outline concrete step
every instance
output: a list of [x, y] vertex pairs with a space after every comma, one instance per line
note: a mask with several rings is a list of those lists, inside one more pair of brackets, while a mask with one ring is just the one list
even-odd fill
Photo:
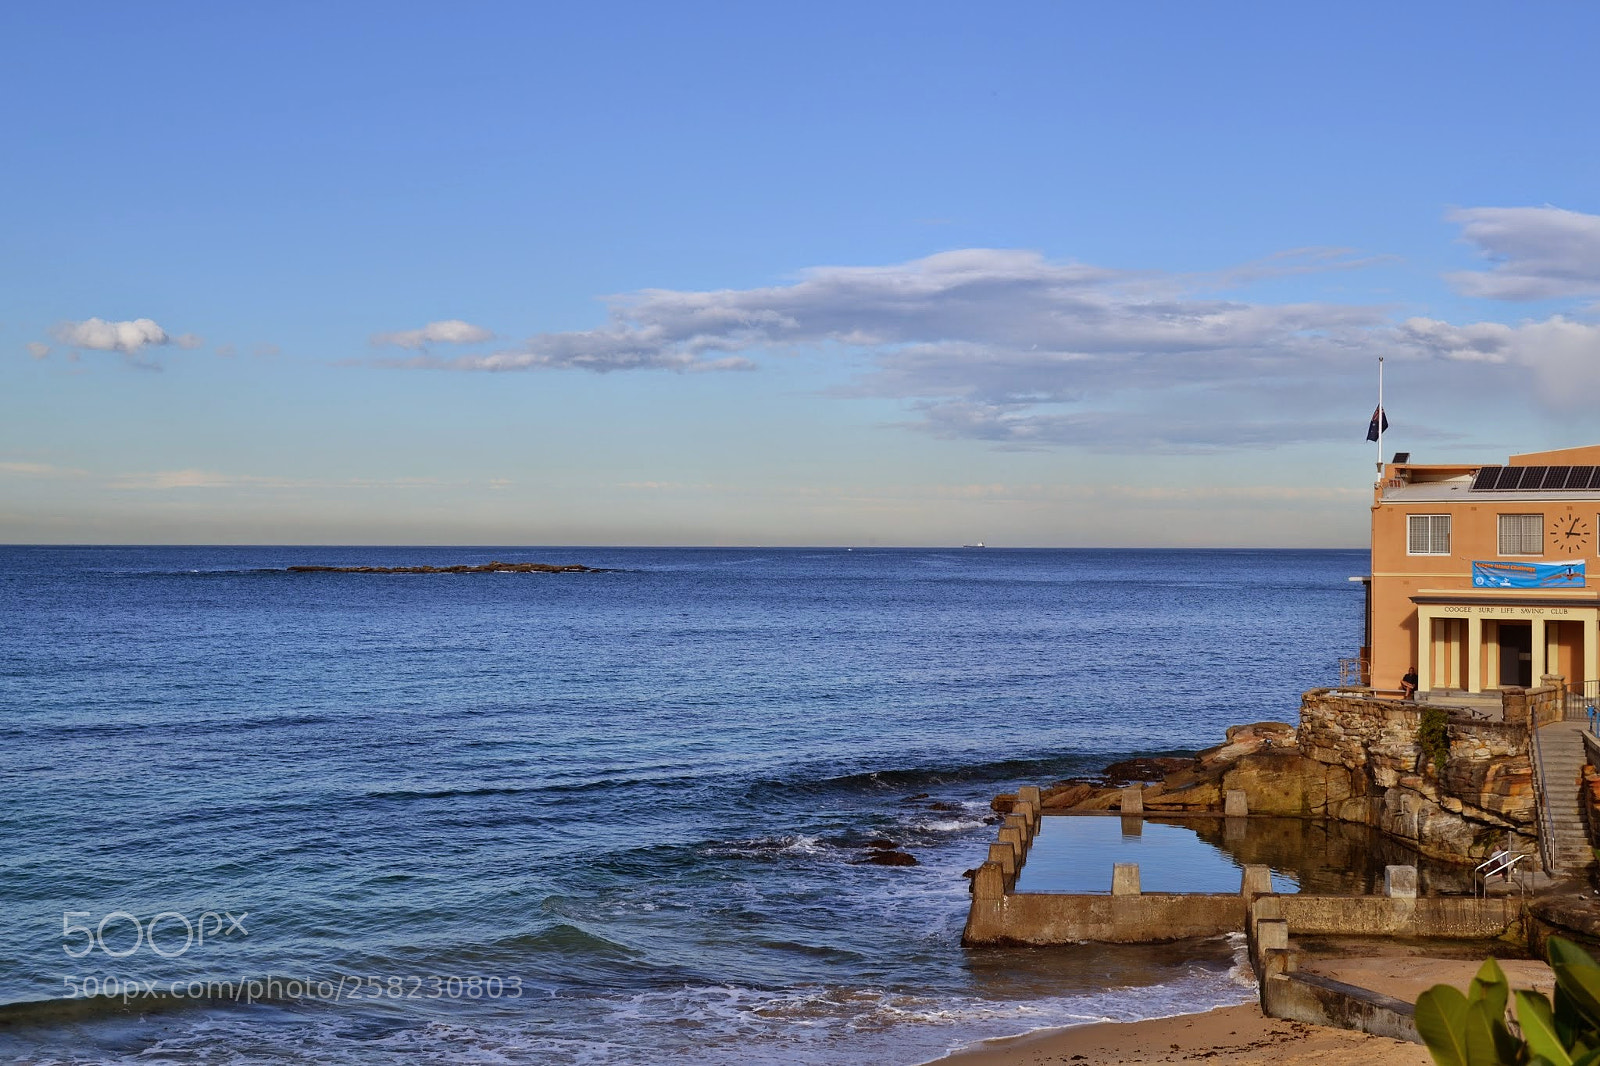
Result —
[[1579, 871], [1594, 862], [1594, 853], [1581, 817], [1578, 801], [1582, 771], [1588, 760], [1581, 734], [1582, 722], [1567, 721], [1541, 728], [1536, 735], [1534, 762], [1543, 801], [1542, 821], [1553, 864], [1557, 871], [1571, 873]]

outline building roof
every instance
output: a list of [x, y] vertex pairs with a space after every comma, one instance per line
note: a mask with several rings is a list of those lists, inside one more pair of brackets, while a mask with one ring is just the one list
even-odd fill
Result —
[[1600, 499], [1600, 445], [1512, 455], [1505, 464], [1420, 464], [1405, 462], [1386, 464], [1376, 492], [1376, 502], [1395, 504], [1458, 502], [1466, 500], [1498, 504], [1524, 502], [1575, 502]]
[[1600, 490], [1552, 490], [1475, 493], [1471, 491], [1472, 478], [1468, 476], [1448, 480], [1416, 483], [1386, 484], [1380, 489], [1380, 502], [1387, 504], [1432, 503], [1443, 502], [1470, 502], [1488, 504], [1559, 501], [1564, 502], [1600, 501]]

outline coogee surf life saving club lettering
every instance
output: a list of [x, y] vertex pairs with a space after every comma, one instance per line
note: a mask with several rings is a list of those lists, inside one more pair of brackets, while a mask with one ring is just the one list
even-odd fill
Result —
[[1556, 564], [1492, 561], [1473, 561], [1472, 566], [1472, 583], [1474, 587], [1519, 588], [1586, 587], [1585, 562]]

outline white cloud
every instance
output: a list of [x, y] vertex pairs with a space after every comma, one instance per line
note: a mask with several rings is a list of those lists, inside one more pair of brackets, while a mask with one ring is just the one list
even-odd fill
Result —
[[[1232, 275], [1182, 276], [1117, 271], [1080, 263], [1052, 261], [1030, 250], [967, 249], [882, 267], [827, 267], [808, 270], [790, 284], [742, 290], [692, 291], [650, 290], [612, 299], [609, 321], [598, 329], [537, 335], [518, 349], [448, 358], [424, 355], [387, 365], [492, 371], [552, 369], [714, 371], [754, 368], [761, 353], [821, 350], [857, 363], [862, 372], [833, 393], [904, 400], [922, 416], [918, 426], [942, 436], [968, 436], [1024, 447], [1106, 442], [1136, 434], [1151, 448], [1203, 447], [1207, 433], [1198, 417], [1160, 431], [1113, 431], [1110, 398], [1133, 391], [1251, 387], [1268, 378], [1317, 374], [1375, 354], [1374, 331], [1387, 325], [1387, 311], [1376, 307], [1309, 303], [1273, 305], [1203, 297], [1199, 291], [1240, 280]], [[1214, 425], [1210, 437], [1223, 442], [1320, 438], [1334, 430], [1315, 421], [1274, 419], [1246, 432], [1240, 424]], [[1307, 250], [1245, 268], [1246, 274], [1263, 275], [1349, 265], [1344, 252]]]
[[1285, 500], [1312, 502], [1357, 500], [1370, 497], [1370, 489], [1338, 486], [1303, 486], [1271, 484], [1237, 486], [1221, 485], [1100, 484], [1061, 482], [1044, 483], [892, 484], [873, 483], [821, 485], [766, 484], [755, 486], [733, 483], [692, 483], [646, 481], [618, 483], [621, 490], [691, 496], [726, 496], [852, 500], [867, 502], [890, 500], [922, 500], [933, 501], [974, 500], [1017, 503], [1102, 501], [1159, 504], [1182, 502], [1279, 503]]
[[36, 360], [41, 360], [47, 357], [51, 351], [51, 347], [47, 344], [36, 341], [31, 341], [26, 344], [27, 350], [32, 358]]
[[860, 350], [882, 359], [888, 375], [911, 370], [933, 377], [952, 371], [951, 387], [969, 389], [973, 374], [1026, 379], [1006, 389], [1036, 394], [1039, 375], [1052, 380], [1051, 393], [1104, 373], [1149, 372], [1203, 378], [1219, 363], [1290, 364], [1337, 332], [1371, 328], [1385, 318], [1378, 308], [1315, 304], [1263, 305], [1195, 297], [1189, 279], [1113, 271], [1081, 264], [1053, 262], [1029, 251], [970, 249], [886, 267], [827, 267], [808, 271], [794, 284], [746, 290], [693, 291], [649, 290], [613, 300], [609, 324], [596, 330], [541, 334], [518, 349], [481, 356], [412, 360], [402, 365], [478, 370], [578, 368], [600, 371], [639, 369], [747, 369], [752, 360], [732, 353], [823, 346]]
[[1542, 321], [1520, 323], [1514, 326], [1495, 322], [1482, 322], [1459, 326], [1428, 318], [1411, 318], [1401, 324], [1400, 335], [1414, 350], [1453, 361], [1502, 364], [1528, 370], [1546, 401], [1557, 408], [1574, 408], [1586, 403], [1600, 385], [1600, 325], [1577, 322], [1558, 315]]
[[53, 464], [28, 461], [0, 461], [0, 475], [7, 475], [23, 477], [52, 478], [79, 478], [87, 476], [87, 472], [79, 468], [57, 466]]
[[[652, 289], [610, 298], [607, 322], [595, 329], [538, 334], [517, 347], [480, 355], [440, 356], [424, 352], [384, 365], [478, 371], [565, 369], [707, 371], [751, 369], [776, 355], [810, 352], [854, 368], [854, 376], [827, 389], [831, 395], [888, 399], [903, 404], [915, 429], [940, 437], [984, 440], [1006, 448], [1084, 447], [1101, 450], [1178, 452], [1344, 438], [1350, 430], [1339, 398], [1355, 400], [1357, 375], [1367, 375], [1376, 356], [1449, 361], [1459, 368], [1446, 379], [1452, 389], [1531, 387], [1557, 408], [1575, 402], [1576, 390], [1600, 387], [1600, 327], [1559, 315], [1541, 321], [1453, 323], [1417, 316], [1396, 325], [1393, 307], [1316, 302], [1278, 303], [1220, 297], [1220, 290], [1268, 278], [1366, 266], [1383, 260], [1342, 249], [1303, 248], [1204, 275], [1133, 272], [1052, 260], [1032, 251], [982, 248], [951, 251], [895, 265], [814, 267], [788, 283], [757, 288], [698, 291]], [[1466, 291], [1510, 300], [1600, 293], [1600, 217], [1549, 208], [1474, 208], [1454, 213], [1466, 237], [1498, 261], [1492, 268], [1454, 279]], [[423, 349], [424, 331], [387, 335]]]
[[60, 343], [76, 348], [103, 351], [117, 351], [132, 356], [145, 347], [166, 345], [174, 341], [164, 329], [151, 319], [145, 318], [123, 321], [106, 321], [94, 316], [81, 322], [64, 322], [55, 327], [53, 334]]
[[1448, 217], [1462, 225], [1463, 237], [1480, 248], [1495, 264], [1488, 270], [1451, 274], [1448, 279], [1462, 292], [1470, 296], [1517, 301], [1600, 295], [1600, 216], [1548, 207], [1486, 208], [1459, 209]]
[[1271, 446], [1312, 441], [1349, 440], [1350, 418], [1283, 417], [1279, 412], [1253, 418], [1222, 416], [1201, 409], [1189, 412], [1080, 410], [1065, 412], [1041, 411], [1024, 405], [950, 400], [919, 405], [924, 421], [911, 425], [945, 439], [981, 439], [1012, 448], [1075, 446], [1100, 451], [1131, 452], [1209, 452], [1232, 447]]
[[442, 485], [436, 478], [408, 477], [382, 479], [362, 478], [337, 479], [235, 474], [190, 468], [116, 475], [106, 483], [113, 489], [143, 491], [161, 491], [189, 489], [304, 490], [399, 489], [406, 490]]
[[395, 346], [412, 350], [424, 349], [431, 344], [467, 344], [484, 342], [494, 338], [494, 333], [488, 329], [460, 320], [444, 320], [429, 323], [419, 329], [374, 334], [369, 341], [376, 346]]

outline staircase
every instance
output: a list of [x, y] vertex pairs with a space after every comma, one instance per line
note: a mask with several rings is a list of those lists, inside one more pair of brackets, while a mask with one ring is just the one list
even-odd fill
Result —
[[1578, 876], [1594, 859], [1579, 809], [1579, 774], [1587, 759], [1581, 735], [1585, 727], [1583, 720], [1555, 721], [1536, 731], [1533, 744], [1534, 771], [1537, 778], [1541, 848], [1548, 871], [1552, 876]]

